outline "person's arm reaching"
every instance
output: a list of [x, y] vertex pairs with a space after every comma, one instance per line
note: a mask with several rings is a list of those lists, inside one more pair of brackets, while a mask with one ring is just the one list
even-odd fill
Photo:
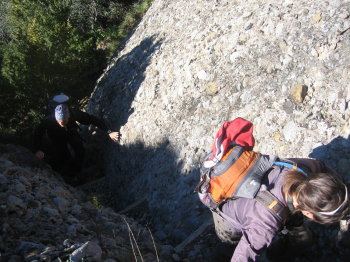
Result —
[[242, 198], [237, 200], [229, 201], [223, 205], [222, 209], [225, 214], [240, 223], [242, 227], [240, 228], [242, 235], [240, 241], [236, 247], [231, 260], [232, 262], [251, 261], [255, 261], [257, 256], [268, 246], [270, 245], [274, 237], [282, 227], [282, 224], [264, 205], [257, 201], [252, 199], [246, 199]]
[[90, 125], [91, 124], [96, 126], [100, 129], [107, 132], [111, 140], [115, 142], [119, 142], [120, 140], [120, 133], [115, 131], [111, 131], [107, 126], [104, 121], [94, 116], [82, 111], [74, 109], [71, 109], [71, 111], [74, 116], [75, 120], [82, 124], [86, 125]]
[[120, 141], [120, 133], [115, 131], [114, 132], [110, 132], [110, 131], [109, 129], [108, 134], [111, 140], [117, 143]]
[[270, 245], [274, 237], [277, 233], [277, 231], [271, 228], [266, 228], [262, 225], [253, 225], [249, 228], [244, 230], [241, 238], [239, 243], [236, 247], [233, 255], [230, 262], [240, 262], [255, 261], [257, 256], [268, 246]]

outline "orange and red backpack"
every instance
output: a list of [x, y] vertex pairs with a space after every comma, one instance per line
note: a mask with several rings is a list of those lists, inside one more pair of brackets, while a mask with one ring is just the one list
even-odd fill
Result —
[[274, 166], [279, 165], [290, 169], [297, 168], [300, 172], [304, 173], [303, 171], [292, 164], [278, 161], [276, 156], [263, 155], [252, 150], [255, 142], [253, 135], [253, 127], [252, 123], [242, 118], [238, 118], [232, 121], [227, 121], [220, 129], [217, 133], [214, 141], [212, 151], [206, 158], [204, 162], [200, 181], [195, 191], [198, 192], [200, 200], [208, 207], [215, 210], [222, 202], [228, 199], [243, 198], [255, 199], [267, 207], [272, 214], [280, 220], [285, 220], [286, 216], [288, 212], [288, 208], [283, 204], [271, 193], [267, 190], [262, 190], [261, 187], [263, 178]]

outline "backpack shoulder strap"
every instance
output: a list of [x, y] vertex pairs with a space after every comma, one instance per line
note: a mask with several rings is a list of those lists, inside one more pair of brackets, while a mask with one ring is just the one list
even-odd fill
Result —
[[285, 223], [286, 220], [289, 212], [288, 208], [280, 201], [270, 192], [266, 190], [259, 190], [258, 194], [256, 195], [255, 199], [266, 207], [270, 213], [280, 221], [280, 222]]

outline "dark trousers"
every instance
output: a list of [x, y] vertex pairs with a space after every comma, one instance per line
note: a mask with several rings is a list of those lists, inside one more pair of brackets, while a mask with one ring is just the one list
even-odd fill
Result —
[[81, 138], [77, 136], [71, 137], [66, 141], [55, 141], [50, 139], [49, 147], [44, 151], [46, 156], [45, 155], [45, 160], [49, 163], [54, 170], [60, 173], [65, 177], [70, 176], [75, 176], [81, 171], [84, 159], [85, 153], [85, 148]]
[[218, 212], [212, 211], [215, 229], [216, 234], [221, 241], [228, 244], [232, 244], [236, 245], [239, 241], [242, 235], [243, 234], [239, 231], [234, 229], [230, 223], [224, 218], [220, 215], [221, 211], [218, 210]]

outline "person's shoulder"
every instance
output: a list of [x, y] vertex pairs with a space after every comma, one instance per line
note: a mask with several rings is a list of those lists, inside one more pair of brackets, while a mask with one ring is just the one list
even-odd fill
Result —
[[291, 160], [295, 162], [299, 168], [308, 173], [326, 172], [327, 168], [326, 165], [323, 161], [311, 158], [292, 158]]

